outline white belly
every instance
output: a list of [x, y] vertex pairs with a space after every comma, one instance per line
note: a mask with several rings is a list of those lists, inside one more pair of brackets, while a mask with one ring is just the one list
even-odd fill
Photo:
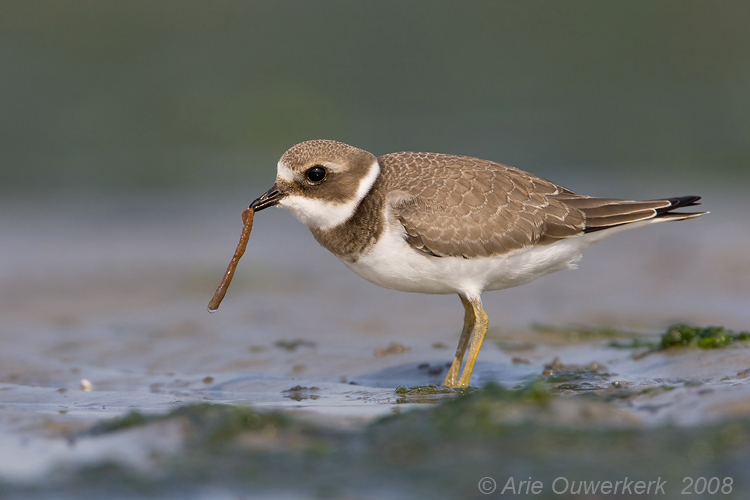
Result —
[[436, 257], [427, 255], [411, 248], [397, 231], [388, 228], [376, 244], [355, 263], [342, 260], [344, 264], [360, 276], [381, 287], [410, 292], [437, 294], [463, 293], [476, 294], [489, 290], [496, 290], [522, 285], [548, 273], [567, 268], [574, 268], [576, 262], [587, 247], [604, 236], [596, 233], [569, 238], [551, 244], [521, 249], [502, 256], [468, 259], [457, 257]]

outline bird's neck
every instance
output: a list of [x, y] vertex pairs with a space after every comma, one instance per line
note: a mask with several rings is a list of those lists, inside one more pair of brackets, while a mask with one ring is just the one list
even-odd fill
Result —
[[362, 254], [368, 250], [375, 242], [383, 231], [384, 223], [381, 214], [385, 198], [379, 189], [380, 179], [378, 179], [370, 192], [361, 201], [351, 217], [344, 222], [331, 228], [323, 229], [310, 228], [311, 232], [317, 241], [325, 248], [341, 259], [356, 262]]

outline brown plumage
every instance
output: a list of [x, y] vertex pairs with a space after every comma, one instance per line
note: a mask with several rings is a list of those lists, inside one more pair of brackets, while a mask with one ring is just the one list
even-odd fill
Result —
[[518, 169], [494, 162], [469, 157], [430, 153], [402, 152], [379, 156], [384, 185], [377, 188], [383, 192], [389, 193], [387, 199], [397, 220], [403, 225], [408, 243], [415, 249], [433, 256], [460, 256], [466, 258], [485, 257], [502, 254], [537, 244], [545, 244], [569, 237], [653, 218], [692, 218], [702, 213], [671, 213], [677, 208], [696, 205], [700, 197], [694, 196], [648, 201], [633, 201], [590, 197], [577, 194], [563, 187]]

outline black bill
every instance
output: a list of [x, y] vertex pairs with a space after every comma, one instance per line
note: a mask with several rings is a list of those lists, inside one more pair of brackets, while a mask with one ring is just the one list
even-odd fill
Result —
[[256, 211], [256, 212], [275, 205], [283, 198], [284, 198], [285, 194], [281, 193], [275, 185], [274, 186], [258, 198], [251, 203], [249, 207]]

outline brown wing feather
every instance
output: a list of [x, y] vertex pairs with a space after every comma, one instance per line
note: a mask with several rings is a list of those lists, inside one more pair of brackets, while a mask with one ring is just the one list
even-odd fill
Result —
[[563, 195], [558, 197], [564, 203], [583, 212], [585, 216], [585, 232], [592, 232], [635, 222], [651, 219], [686, 219], [696, 217], [705, 212], [673, 212], [679, 208], [698, 205], [699, 196], [686, 196], [659, 200], [637, 201], [609, 199]]
[[584, 228], [584, 216], [581, 211], [555, 199], [554, 195], [562, 193], [569, 195], [574, 194], [552, 183], [511, 167], [475, 158], [427, 153], [395, 153], [379, 157], [379, 164], [386, 173], [388, 195], [387, 200], [394, 216], [404, 228], [407, 242], [416, 249], [433, 256], [459, 256], [471, 258], [502, 254], [538, 243], [580, 234]]

